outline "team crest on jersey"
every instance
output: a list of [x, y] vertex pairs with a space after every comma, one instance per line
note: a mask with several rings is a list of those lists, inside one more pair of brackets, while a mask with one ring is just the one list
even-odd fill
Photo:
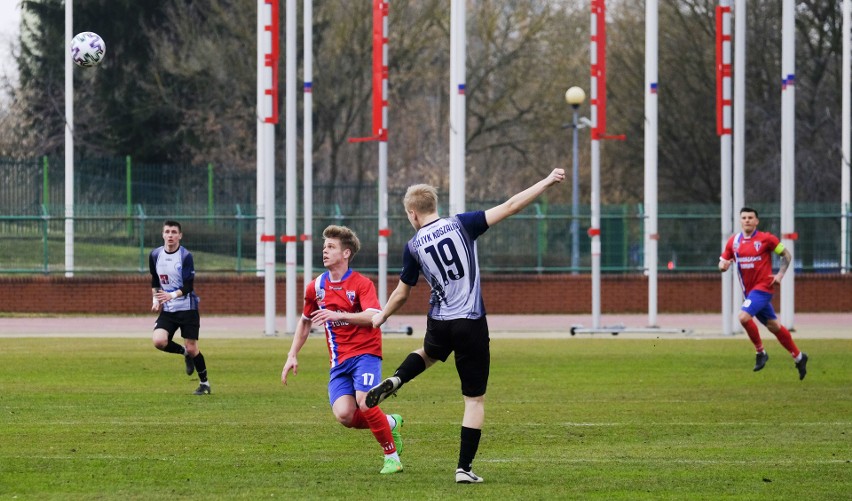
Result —
[[323, 301], [324, 299], [325, 294], [325, 290], [321, 288], [317, 290], [317, 301]]
[[761, 246], [761, 242], [757, 241], [753, 243], [754, 247], [756, 251], [760, 251], [759, 250]]
[[356, 295], [355, 291], [346, 290], [346, 296], [349, 301], [354, 304], [356, 296]]

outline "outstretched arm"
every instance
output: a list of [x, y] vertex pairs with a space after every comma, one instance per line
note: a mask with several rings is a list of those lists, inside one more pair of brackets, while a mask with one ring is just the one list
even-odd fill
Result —
[[391, 294], [385, 306], [381, 312], [375, 314], [372, 318], [372, 325], [377, 328], [381, 326], [386, 320], [405, 304], [410, 294], [411, 286], [408, 285], [401, 281], [400, 281], [395, 289]]
[[504, 219], [517, 213], [526, 207], [551, 186], [555, 184], [560, 183], [565, 179], [565, 174], [564, 170], [560, 168], [556, 168], [545, 178], [534, 185], [519, 193], [518, 193], [502, 204], [485, 211], [485, 215], [486, 221], [489, 227], [498, 223]]

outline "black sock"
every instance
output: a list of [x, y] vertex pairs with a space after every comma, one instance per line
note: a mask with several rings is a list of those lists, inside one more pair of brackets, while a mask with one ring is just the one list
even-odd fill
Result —
[[194, 365], [200, 381], [202, 383], [206, 383], [208, 379], [207, 374], [206, 364], [203, 356], [200, 351], [197, 356], [193, 358]]
[[406, 383], [414, 378], [418, 375], [426, 370], [426, 365], [424, 360], [419, 354], [412, 352], [407, 357], [394, 373], [394, 376], [399, 377], [402, 383]]
[[169, 353], [181, 354], [181, 355], [185, 354], [185, 350], [183, 346], [171, 340], [170, 339], [166, 347], [162, 350]]
[[460, 449], [458, 465], [457, 467], [462, 469], [467, 472], [471, 471], [473, 461], [477, 452], [481, 436], [481, 430], [462, 426], [461, 430]]

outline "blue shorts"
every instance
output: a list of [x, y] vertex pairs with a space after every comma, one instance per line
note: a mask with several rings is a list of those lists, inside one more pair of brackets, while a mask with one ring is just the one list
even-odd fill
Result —
[[362, 354], [349, 359], [331, 369], [328, 387], [329, 401], [332, 406], [339, 397], [346, 395], [355, 396], [355, 391], [367, 392], [381, 381], [381, 371], [382, 359], [374, 355]]
[[775, 320], [777, 317], [771, 302], [773, 294], [762, 291], [754, 290], [749, 293], [742, 306], [741, 310], [758, 319], [765, 326], [769, 320]]

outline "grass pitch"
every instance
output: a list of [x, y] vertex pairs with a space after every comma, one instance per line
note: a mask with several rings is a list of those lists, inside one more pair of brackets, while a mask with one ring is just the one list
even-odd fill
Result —
[[[809, 376], [800, 383], [789, 355], [771, 338], [766, 339], [771, 359], [764, 371], [754, 374], [751, 344], [743, 338], [733, 340], [574, 338], [559, 340], [492, 340], [492, 372], [486, 407], [486, 424], [474, 470], [487, 481], [479, 485], [456, 485], [453, 480], [463, 407], [453, 363], [437, 364], [382, 405], [383, 410], [404, 415], [404, 473], [380, 477], [381, 451], [368, 430], [345, 429], [334, 420], [327, 401], [327, 355], [323, 339], [312, 336], [300, 356], [299, 373], [283, 388], [279, 378], [291, 338], [279, 338], [200, 341], [210, 372], [213, 394], [202, 398], [190, 395], [198, 381], [183, 374], [183, 359], [155, 351], [147, 339], [0, 339], [0, 498], [13, 499], [591, 499], [850, 499], [852, 493], [852, 340], [800, 340], [799, 345], [811, 355]], [[385, 374], [389, 374], [420, 341], [419, 337], [385, 339]]]

